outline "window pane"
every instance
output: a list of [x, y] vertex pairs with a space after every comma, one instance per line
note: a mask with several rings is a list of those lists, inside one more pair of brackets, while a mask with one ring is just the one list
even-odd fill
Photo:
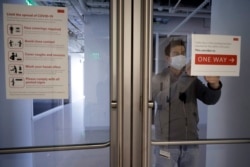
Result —
[[[109, 131], [110, 103], [109, 96], [110, 75], [109, 32], [109, 2], [95, 3], [88, 1], [83, 2], [75, 1], [62, 1], [58, 2], [46, 1], [36, 1], [36, 5], [52, 7], [67, 7], [68, 11], [68, 77], [69, 90], [64, 90], [69, 92], [69, 99], [53, 99], [53, 97], [46, 99], [21, 99], [7, 100], [5, 93], [1, 93], [0, 133], [0, 148], [13, 147], [38, 146], [56, 145], [101, 143], [109, 141]], [[2, 92], [5, 92], [5, 80], [1, 80], [1, 84]], [[49, 38], [56, 34], [43, 34], [42, 36]], [[2, 56], [1, 67], [4, 68], [5, 57]], [[1, 69], [1, 76], [5, 76], [5, 70]], [[89, 10], [83, 11], [83, 5], [89, 8]], [[93, 7], [97, 10], [93, 13], [89, 13]], [[96, 8], [96, 3], [99, 4], [98, 8]], [[5, 51], [2, 44], [2, 51]]]
[[0, 155], [0, 166], [3, 167], [33, 167], [31, 166], [38, 167], [56, 167], [54, 166], [61, 167], [70, 167], [68, 166], [80, 167], [84, 166], [91, 167], [96, 167], [100, 165], [100, 163], [102, 167], [109, 167], [109, 148], [106, 148], [102, 149], [98, 149], [70, 151], [62, 151], [50, 152], [32, 153], [16, 154], [4, 155]]
[[[212, 166], [227, 167], [241, 166], [242, 167], [248, 167], [250, 163], [249, 157], [250, 149], [250, 145], [248, 144], [233, 144], [223, 145], [217, 144], [219, 145], [199, 145], [200, 149], [199, 150], [199, 154], [197, 157], [198, 162], [198, 166], [203, 167], [207, 166], [208, 167]], [[159, 160], [159, 156], [156, 155], [159, 154], [159, 149], [154, 146], [153, 148], [152, 146], [152, 167], [157, 167], [161, 165], [166, 165], [166, 160], [165, 162], [166, 157], [162, 156], [161, 155]], [[171, 152], [175, 149], [173, 148], [172, 148], [167, 149]], [[175, 158], [173, 153], [172, 155], [171, 153], [173, 159]], [[238, 153], [241, 152], [240, 154]]]

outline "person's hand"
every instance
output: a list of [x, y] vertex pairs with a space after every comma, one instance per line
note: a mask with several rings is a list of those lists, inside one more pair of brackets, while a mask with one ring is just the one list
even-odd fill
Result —
[[220, 83], [220, 76], [205, 76], [204, 78], [213, 89], [215, 89], [219, 88], [220, 85], [219, 81]]

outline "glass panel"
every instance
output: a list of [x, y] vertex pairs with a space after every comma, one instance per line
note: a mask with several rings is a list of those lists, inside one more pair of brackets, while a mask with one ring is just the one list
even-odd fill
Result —
[[103, 167], [109, 167], [109, 148], [105, 148], [103, 149], [84, 150], [70, 151], [62, 151], [50, 152], [32, 153], [16, 154], [4, 155], [0, 155], [0, 166], [3, 167], [33, 167], [67, 167], [71, 166], [74, 167], [84, 167], [82, 166], [91, 167], [96, 167], [101, 165]]
[[[201, 145], [199, 146], [200, 148], [198, 152], [196, 160], [198, 161], [197, 163], [199, 167], [203, 167], [207, 166], [208, 167], [212, 166], [227, 167], [236, 167], [234, 166], [248, 167], [250, 163], [249, 156], [250, 150], [249, 152], [250, 145], [248, 144], [230, 144], [228, 145]], [[159, 157], [158, 160], [156, 154], [160, 151], [154, 147], [152, 149], [152, 167], [170, 167], [171, 165], [167, 166], [167, 162], [163, 160], [166, 159], [166, 156], [164, 158], [164, 155], [169, 155], [162, 152], [163, 155]], [[167, 151], [172, 152], [177, 149], [171, 148], [170, 147]], [[170, 156], [171, 160], [176, 158], [174, 153]], [[176, 148], [179, 146], [175, 146]], [[239, 152], [241, 152], [240, 156]]]
[[51, 109], [55, 108], [59, 106], [63, 105], [62, 100], [60, 99], [52, 99], [44, 100], [34, 99], [33, 102], [33, 115], [35, 116], [43, 113], [50, 110]]
[[[249, 66], [249, 48], [247, 44], [249, 41], [247, 30], [248, 25], [244, 21], [249, 14], [249, 10], [245, 6], [250, 3], [241, 4], [231, 1], [222, 0], [218, 1], [200, 1], [196, 3], [192, 2], [170, 0], [169, 2], [158, 1], [154, 1], [154, 16], [153, 20], [154, 24], [153, 28], [154, 44], [153, 62], [152, 69], [153, 74], [152, 85], [152, 92], [155, 104], [156, 104], [153, 113], [152, 140], [159, 140], [169, 141], [211, 139], [226, 139], [249, 138], [249, 130], [245, 127], [249, 126], [249, 117], [248, 106], [249, 93], [246, 93], [249, 82], [247, 70]], [[222, 87], [221, 91], [211, 89], [212, 83], [208, 89], [202, 86], [197, 89], [197, 85], [202, 85], [193, 80], [186, 74], [190, 56], [190, 34], [211, 34], [231, 35], [240, 34], [244, 37], [241, 47], [241, 73], [239, 77], [221, 76], [220, 80], [223, 84], [223, 86], [216, 81], [216, 89]], [[243, 145], [232, 145], [228, 146], [220, 145], [212, 146], [200, 146], [199, 151], [203, 163], [196, 166], [249, 166], [249, 161], [245, 155], [250, 153]], [[159, 157], [164, 156], [168, 158], [170, 155], [168, 146], [163, 147], [153, 148], [155, 154]], [[172, 41], [178, 38], [183, 39], [186, 60], [184, 62], [184, 57], [176, 55], [183, 55], [180, 43], [178, 48]], [[178, 161], [181, 161], [183, 154], [188, 147], [178, 146], [174, 146], [180, 152]], [[244, 14], [236, 16], [232, 18], [231, 9], [235, 7]], [[196, 76], [206, 86], [208, 86], [204, 76]], [[175, 72], [181, 71], [180, 76], [171, 74], [166, 71]], [[230, 8], [220, 8], [225, 2]], [[212, 98], [204, 98], [209, 91]], [[164, 48], [170, 44], [170, 52]], [[234, 25], [242, 25], [243, 28], [234, 27]], [[191, 100], [194, 95], [198, 99]], [[191, 88], [194, 81], [196, 86]], [[241, 155], [234, 155], [236, 151]], [[181, 68], [184, 63], [186, 67]], [[226, 150], [221, 152], [221, 148]], [[154, 157], [154, 162], [158, 162]], [[194, 145], [189, 147], [193, 149]], [[188, 87], [187, 90], [182, 88]], [[199, 94], [203, 91], [202, 96]], [[237, 160], [238, 156], [241, 160]]]
[[[61, 7], [67, 7], [68, 11], [68, 72], [69, 78], [68, 82], [69, 88], [69, 99], [52, 99], [53, 97], [46, 99], [23, 99], [7, 100], [5, 93], [1, 93], [0, 132], [0, 148], [32, 146], [63, 145], [74, 144], [80, 144], [103, 143], [109, 141], [110, 117], [110, 87], [110, 76], [109, 31], [109, 2], [77, 1], [56, 1], [38, 0], [31, 3], [35, 5]], [[4, 63], [5, 57], [1, 55], [1, 76], [5, 76]], [[5, 81], [1, 79], [1, 92], [5, 92]], [[4, 51], [3, 44], [1, 51]], [[1, 8], [1, 17], [3, 12]], [[2, 27], [5, 27], [1, 21]], [[20, 0], [20, 3], [25, 3]]]

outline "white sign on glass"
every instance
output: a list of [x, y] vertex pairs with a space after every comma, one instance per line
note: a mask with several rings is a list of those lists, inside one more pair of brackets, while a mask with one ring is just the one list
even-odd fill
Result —
[[191, 75], [196, 76], [239, 76], [240, 68], [240, 56], [241, 36], [216, 35], [208, 35], [196, 34], [192, 34], [191, 39]]
[[68, 98], [68, 39], [67, 16], [68, 18], [67, 8], [59, 7], [29, 6], [9, 4], [3, 4], [4, 26], [4, 35], [5, 57], [6, 83], [6, 93], [7, 99], [15, 99], [32, 98], [47, 99]]

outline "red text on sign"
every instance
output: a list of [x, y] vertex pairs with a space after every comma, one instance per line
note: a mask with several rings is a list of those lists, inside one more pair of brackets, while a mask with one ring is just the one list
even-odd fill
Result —
[[195, 57], [195, 64], [206, 65], [237, 65], [237, 56], [235, 55], [227, 55], [211, 54], [196, 54]]

